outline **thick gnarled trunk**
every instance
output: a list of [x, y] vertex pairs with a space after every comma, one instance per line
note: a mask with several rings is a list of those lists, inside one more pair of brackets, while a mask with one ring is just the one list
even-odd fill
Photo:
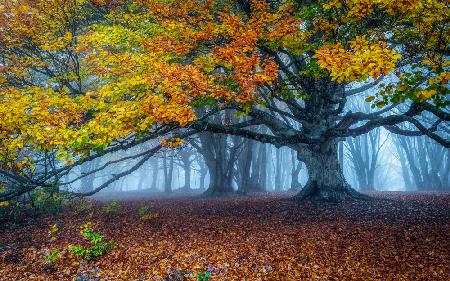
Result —
[[204, 196], [211, 197], [220, 197], [234, 192], [231, 183], [231, 177], [228, 173], [225, 167], [224, 167], [226, 163], [223, 161], [215, 161], [211, 163], [207, 162], [210, 174], [210, 181], [208, 189], [204, 192]]
[[227, 136], [223, 135], [213, 136], [209, 134], [202, 134], [200, 138], [202, 145], [202, 149], [200, 149], [206, 165], [208, 169], [210, 177], [209, 187], [203, 194], [204, 196], [211, 197], [219, 197], [234, 192], [232, 185], [232, 179], [233, 177], [232, 172], [235, 161], [235, 149], [227, 149]]
[[304, 188], [294, 197], [297, 199], [306, 200], [337, 202], [352, 198], [357, 199], [364, 199], [369, 197], [359, 193], [350, 187], [345, 178], [341, 167], [339, 163], [337, 142], [319, 147], [307, 146], [303, 146], [297, 151], [299, 160], [305, 163], [308, 171], [308, 181]]

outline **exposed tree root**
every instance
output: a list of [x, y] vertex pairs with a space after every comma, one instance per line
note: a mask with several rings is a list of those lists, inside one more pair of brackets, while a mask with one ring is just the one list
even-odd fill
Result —
[[297, 194], [290, 200], [299, 201], [303, 201], [310, 200], [308, 201], [327, 202], [341, 202], [347, 200], [369, 200], [372, 198], [367, 195], [358, 192], [352, 188], [348, 184], [337, 186], [320, 186], [315, 182], [308, 182], [306, 186]]

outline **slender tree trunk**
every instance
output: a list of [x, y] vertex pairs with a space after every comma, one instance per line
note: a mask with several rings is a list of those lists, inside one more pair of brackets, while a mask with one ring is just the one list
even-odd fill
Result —
[[248, 140], [244, 142], [244, 148], [238, 162], [238, 166], [237, 169], [239, 169], [239, 181], [238, 192], [242, 194], [247, 194], [248, 192], [251, 188], [251, 171], [250, 169], [252, 164], [256, 164], [252, 161], [252, 151], [253, 145], [254, 143]]
[[407, 159], [406, 158], [405, 153], [403, 149], [400, 145], [397, 145], [396, 148], [399, 159], [401, 166], [402, 171], [402, 175], [404, 182], [406, 192], [407, 191], [411, 191], [415, 189], [415, 187], [411, 177]]
[[[86, 176], [81, 179], [81, 191], [84, 192], [89, 192], [93, 190], [94, 186], [93, 186], [95, 179], [96, 174], [94, 173], [93, 173]], [[81, 172], [86, 174], [90, 172], [91, 170], [95, 169], [98, 163], [98, 159], [95, 160], [87, 163], [86, 163], [80, 168], [82, 168]]]
[[281, 178], [282, 174], [281, 167], [281, 150], [282, 149], [278, 148], [276, 150], [276, 159], [275, 178], [275, 191], [281, 191], [282, 188], [281, 183]]
[[200, 191], [204, 191], [205, 189], [205, 180], [208, 173], [208, 170], [205, 161], [205, 157], [202, 152], [201, 154], [202, 149], [195, 143], [192, 143], [195, 145], [192, 145], [196, 148], [197, 152], [200, 155], [196, 155], [195, 161], [196, 161], [199, 168], [199, 189]]
[[139, 191], [143, 189], [142, 188], [144, 184], [146, 177], [146, 175], [145, 171], [140, 171], [139, 177], [138, 188]]
[[165, 154], [163, 159], [164, 169], [164, 191], [167, 193], [171, 193], [172, 191], [172, 183], [174, 160], [172, 156], [169, 161], [169, 165], [167, 162], [167, 154]]
[[300, 200], [309, 199], [316, 201], [325, 201], [338, 202], [350, 198], [365, 199], [369, 197], [359, 193], [350, 187], [345, 178], [342, 169], [339, 164], [337, 143], [333, 141], [333, 143], [319, 147], [307, 146], [306, 145], [299, 147], [298, 153], [298, 157], [300, 161], [304, 162], [308, 170], [308, 181], [304, 188], [295, 197]]
[[260, 150], [261, 152], [261, 158], [259, 162], [260, 168], [260, 178], [259, 185], [260, 189], [257, 191], [264, 192], [267, 190], [267, 145], [265, 144], [261, 144]]
[[185, 173], [184, 176], [184, 189], [188, 191], [192, 190], [191, 189], [191, 172], [190, 165], [185, 165], [184, 168]]
[[152, 190], [156, 190], [156, 185], [158, 178], [159, 166], [159, 162], [158, 158], [154, 158], [152, 162], [152, 179], [151, 188]]
[[191, 157], [193, 154], [191, 151], [187, 150], [181, 150], [179, 154], [181, 162], [181, 165], [184, 171], [184, 186], [181, 188], [186, 191], [191, 191], [191, 166], [192, 162]]
[[205, 188], [205, 181], [207, 173], [207, 170], [202, 170], [200, 174], [200, 190], [204, 190]]
[[265, 144], [261, 143], [256, 143], [252, 141], [250, 147], [250, 157], [247, 158], [247, 161], [251, 161], [251, 173], [248, 185], [247, 191], [252, 192], [261, 192], [266, 191], [266, 185], [267, 175], [266, 171], [267, 155], [267, 148]]
[[295, 151], [293, 150], [291, 150], [291, 160], [292, 164], [291, 177], [291, 185], [290, 190], [293, 191], [297, 190], [297, 191], [301, 189], [301, 185], [299, 181], [299, 176], [301, 169], [302, 165], [301, 161], [300, 163], [295, 156]]

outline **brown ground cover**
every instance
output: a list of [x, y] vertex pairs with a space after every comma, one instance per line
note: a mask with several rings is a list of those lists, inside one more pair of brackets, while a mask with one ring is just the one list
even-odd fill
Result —
[[[108, 215], [101, 208], [109, 202], [77, 203], [69, 207], [61, 214], [35, 218], [35, 222], [15, 229], [3, 228], [0, 232], [0, 244], [4, 245], [0, 253], [0, 280], [76, 280], [122, 280], [163, 280], [169, 271], [177, 269], [183, 273], [185, 280], [194, 280], [197, 273], [212, 272], [210, 280], [450, 280], [450, 195], [434, 193], [376, 193], [372, 201], [350, 201], [338, 204], [296, 203], [280, 199], [288, 195], [262, 195], [211, 200], [186, 197], [182, 198], [150, 199], [119, 201], [118, 213], [114, 216]], [[68, 245], [85, 243], [80, 235], [80, 226], [89, 221], [94, 223], [95, 231], [102, 233], [106, 240], [114, 239], [116, 246], [103, 256], [88, 261], [79, 260], [66, 250]], [[51, 248], [61, 249], [61, 258], [51, 267], [47, 266], [42, 257]], [[139, 209], [144, 206], [150, 206], [151, 212], [159, 213], [159, 217], [142, 221]], [[53, 241], [48, 237], [49, 226], [56, 223], [60, 226]]]

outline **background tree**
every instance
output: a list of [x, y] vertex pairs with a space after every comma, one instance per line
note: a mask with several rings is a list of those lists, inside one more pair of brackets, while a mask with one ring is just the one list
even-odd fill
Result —
[[404, 178], [406, 178], [405, 183], [406, 190], [417, 190], [421, 191], [432, 190], [447, 190], [450, 185], [449, 179], [450, 167], [449, 150], [437, 144], [430, 142], [430, 140], [423, 137], [406, 138], [402, 136], [396, 136], [395, 141], [401, 164]]

